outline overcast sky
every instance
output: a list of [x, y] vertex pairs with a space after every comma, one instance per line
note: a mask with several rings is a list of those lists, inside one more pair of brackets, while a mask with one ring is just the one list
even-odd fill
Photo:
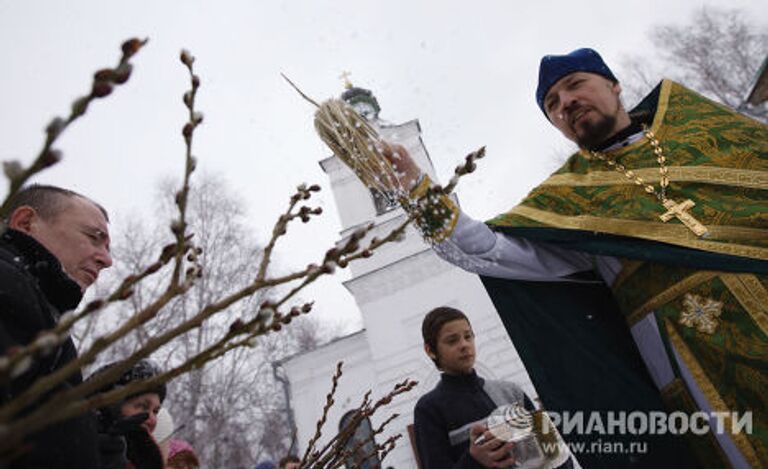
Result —
[[[279, 77], [282, 71], [318, 101], [343, 92], [340, 74], [349, 70], [353, 84], [373, 90], [382, 107], [381, 118], [394, 123], [419, 118], [424, 140], [439, 174], [445, 181], [466, 153], [486, 144], [488, 153], [475, 174], [462, 180], [458, 193], [465, 211], [483, 220], [509, 208], [556, 167], [556, 159], [571, 147], [547, 122], [533, 100], [540, 57], [548, 53], [565, 53], [582, 46], [596, 47], [621, 79], [620, 59], [626, 55], [650, 53], [648, 33], [653, 25], [684, 22], [705, 2], [657, 0], [633, 1], [369, 1], [359, 0], [255, 1], [160, 1], [0, 0], [0, 159], [30, 161], [43, 143], [43, 129], [54, 115], [65, 116], [73, 99], [89, 90], [92, 71], [117, 63], [121, 41], [132, 36], [149, 37], [151, 42], [134, 58], [134, 75], [108, 99], [98, 102], [60, 139], [65, 161], [37, 179], [71, 188], [95, 198], [115, 214], [112, 230], [120, 230], [120, 219], [131, 213], [153, 213], [156, 180], [181, 173], [184, 149], [180, 129], [186, 118], [180, 95], [188, 88], [188, 76], [177, 58], [182, 47], [192, 51], [202, 83], [197, 102], [206, 119], [194, 138], [201, 169], [221, 174], [245, 200], [256, 235], [264, 242], [295, 186], [303, 181], [329, 186], [317, 162], [329, 154], [312, 127], [313, 110]], [[282, 268], [317, 260], [337, 238], [340, 226], [329, 189], [318, 198], [326, 213], [309, 225], [292, 230], [277, 254]], [[325, 280], [303, 296], [316, 298], [317, 317], [340, 323], [348, 333], [362, 326], [352, 298], [341, 285], [344, 274]], [[768, 23], [765, 0], [723, 0], [706, 5], [744, 9], [756, 23]]]

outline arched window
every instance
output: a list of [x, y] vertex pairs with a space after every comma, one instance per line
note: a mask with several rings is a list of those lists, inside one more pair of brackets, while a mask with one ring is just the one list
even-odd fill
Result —
[[[375, 448], [375, 442], [373, 438], [370, 420], [366, 417], [359, 422], [353, 436], [348, 441], [345, 448], [351, 455], [344, 464], [347, 469], [355, 468], [366, 469], [381, 469], [381, 462]], [[351, 423], [353, 419], [357, 414], [357, 409], [346, 413], [341, 419], [339, 425], [340, 432]]]

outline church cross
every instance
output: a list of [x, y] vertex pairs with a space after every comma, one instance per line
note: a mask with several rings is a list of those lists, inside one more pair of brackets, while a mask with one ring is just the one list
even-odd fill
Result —
[[667, 210], [667, 212], [659, 216], [664, 223], [675, 217], [694, 233], [700, 237], [704, 235], [708, 232], [707, 228], [691, 215], [687, 210], [691, 209], [695, 204], [692, 200], [688, 199], [681, 203], [677, 203], [671, 199], [667, 199], [662, 203]]
[[345, 88], [349, 89], [353, 87], [353, 86], [349, 78], [352, 74], [348, 71], [343, 71], [339, 77], [341, 79], [344, 81]]

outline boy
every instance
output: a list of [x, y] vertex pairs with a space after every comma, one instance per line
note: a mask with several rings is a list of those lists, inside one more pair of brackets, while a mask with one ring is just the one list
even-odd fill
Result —
[[439, 307], [427, 313], [421, 325], [425, 351], [442, 373], [440, 381], [435, 388], [421, 397], [417, 403], [414, 412], [416, 442], [422, 469], [450, 469], [503, 468], [512, 466], [516, 463], [511, 452], [515, 443], [501, 441], [485, 428], [485, 418], [502, 404], [519, 404], [529, 411], [535, 411], [533, 403], [518, 386], [510, 382], [486, 380], [478, 376], [474, 369], [475, 355], [474, 333], [467, 317], [462, 311], [448, 307]]

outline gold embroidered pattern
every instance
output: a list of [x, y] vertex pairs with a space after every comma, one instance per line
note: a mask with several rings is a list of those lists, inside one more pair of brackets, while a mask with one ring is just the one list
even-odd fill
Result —
[[428, 242], [436, 244], [446, 240], [454, 230], [459, 217], [459, 210], [456, 204], [448, 195], [432, 192], [432, 180], [425, 175], [421, 182], [411, 190], [410, 197], [419, 200], [414, 205], [403, 203], [403, 208], [410, 213], [415, 213], [415, 223], [422, 235]]
[[694, 328], [698, 331], [707, 334], [713, 334], [719, 323], [719, 319], [723, 307], [723, 303], [712, 299], [689, 293], [686, 293], [683, 300], [683, 309], [679, 319], [679, 323], [690, 328]]
[[758, 279], [755, 275], [747, 274], [723, 274], [720, 278], [729, 290], [744, 308], [764, 334], [768, 337], [768, 291]]
[[679, 202], [667, 197], [667, 191], [670, 182], [669, 173], [663, 149], [657, 135], [643, 123], [642, 127], [644, 136], [648, 140], [658, 164], [660, 178], [658, 189], [623, 164], [619, 162], [612, 156], [593, 150], [586, 151], [582, 149], [582, 153], [586, 158], [600, 160], [607, 166], [622, 174], [637, 185], [642, 187], [646, 193], [655, 196], [666, 210], [659, 218], [665, 223], [675, 218], [699, 237], [708, 235], [708, 229], [688, 211], [696, 204], [690, 198]]
[[[668, 169], [670, 178], [678, 182], [694, 182], [764, 190], [768, 189], [768, 175], [765, 171], [703, 166], [698, 167], [676, 166], [670, 166]], [[585, 174], [569, 173], [552, 175], [540, 185], [544, 186], [591, 186], [614, 185], [634, 185], [633, 181], [614, 171], [591, 171]], [[659, 182], [660, 176], [658, 169], [654, 168], [640, 168], [632, 171], [649, 183]]]
[[[724, 420], [725, 428], [731, 428], [732, 423], [731, 421], [730, 410], [705, 372], [701, 365], [695, 357], [692, 352], [669, 320], [665, 320], [664, 322], [669, 341], [685, 365], [688, 369], [713, 410], [726, 413]], [[733, 433], [728, 435], [730, 436], [745, 458], [751, 467], [760, 467], [760, 460], [757, 455], [755, 448], [747, 438], [744, 433]]]
[[[713, 465], [705, 467], [730, 467], [729, 461], [719, 444], [713, 432], [710, 430], [704, 435], [695, 435], [690, 431], [686, 436], [687, 441], [695, 445], [692, 449], [694, 453], [700, 461], [704, 460], [709, 462]], [[682, 411], [691, 415], [699, 410], [697, 405], [683, 381], [680, 377], [675, 377], [672, 381], [660, 390], [662, 399], [668, 411]]]
[[652, 298], [627, 316], [627, 320], [631, 327], [644, 318], [648, 314], [660, 307], [670, 302], [699, 285], [712, 279], [717, 276], [717, 272], [703, 271], [688, 276]]
[[597, 217], [586, 215], [570, 216], [553, 213], [522, 205], [518, 205], [508, 212], [509, 215], [518, 215], [540, 223], [559, 228], [586, 230], [641, 238], [709, 251], [768, 260], [768, 249], [760, 247], [731, 243], [713, 242], [713, 240], [722, 239], [734, 240], [739, 239], [765, 239], [768, 235], [767, 230], [724, 226], [709, 226], [710, 233], [709, 240], [702, 240], [693, 235], [688, 229], [681, 225], [666, 225], [650, 222]]

